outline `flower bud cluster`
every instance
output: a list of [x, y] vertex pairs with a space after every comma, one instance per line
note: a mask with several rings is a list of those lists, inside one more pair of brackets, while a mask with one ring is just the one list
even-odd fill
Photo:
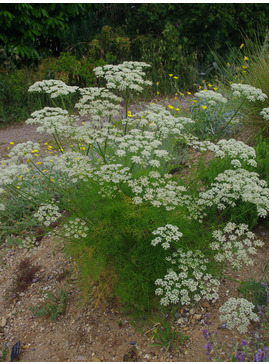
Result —
[[236, 298], [238, 299], [232, 297], [222, 305], [219, 309], [220, 314], [219, 319], [227, 324], [227, 328], [230, 329], [236, 328], [241, 334], [247, 332], [250, 321], [259, 321], [259, 318], [257, 314], [253, 312], [254, 308], [255, 308], [254, 304], [243, 298]]
[[179, 249], [170, 256], [166, 257], [166, 260], [177, 267], [175, 269], [169, 268], [163, 279], [156, 279], [155, 284], [160, 287], [156, 289], [155, 294], [158, 295], [165, 295], [160, 299], [160, 304], [166, 306], [170, 304], [175, 304], [179, 303], [182, 305], [188, 305], [204, 299], [214, 302], [219, 298], [218, 293], [220, 282], [216, 279], [214, 279], [212, 275], [206, 272], [208, 260], [204, 256], [199, 250], [195, 251], [188, 250], [188, 252], [184, 252], [183, 249]]
[[219, 230], [213, 231], [212, 236], [214, 240], [209, 246], [213, 250], [218, 253], [213, 258], [218, 262], [225, 262], [229, 266], [230, 264], [233, 269], [239, 269], [246, 265], [253, 265], [253, 261], [250, 256], [257, 254], [256, 247], [260, 247], [265, 244], [260, 240], [255, 240], [255, 235], [248, 230], [248, 226], [244, 224], [237, 225], [230, 222], [224, 227], [223, 231]]
[[263, 108], [261, 112], [260, 113], [267, 122], [269, 119], [269, 108]]

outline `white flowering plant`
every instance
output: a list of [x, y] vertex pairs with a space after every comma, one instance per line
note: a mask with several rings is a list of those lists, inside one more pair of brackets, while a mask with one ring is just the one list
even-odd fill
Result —
[[[48, 134], [54, 138], [54, 142], [42, 145], [34, 142], [21, 143], [9, 149], [9, 156], [0, 163], [0, 219], [3, 226], [7, 220], [9, 196], [13, 194], [25, 202], [30, 200], [33, 219], [47, 230], [55, 223], [61, 224], [56, 233], [66, 241], [66, 245], [72, 248], [72, 256], [77, 259], [88, 278], [97, 279], [107, 270], [113, 271], [114, 293], [120, 296], [123, 303], [149, 309], [161, 295], [160, 304], [166, 306], [171, 304], [190, 305], [204, 299], [214, 302], [218, 297], [220, 282], [214, 275], [219, 263], [231, 258], [231, 252], [237, 254], [237, 261], [243, 264], [247, 261], [245, 250], [250, 256], [260, 244], [254, 242], [249, 232], [240, 227], [243, 235], [237, 234], [239, 238], [222, 244], [223, 236], [218, 232], [213, 233], [214, 241], [210, 240], [210, 228], [206, 233], [203, 225], [212, 219], [212, 211], [217, 211], [213, 225], [221, 224], [224, 211], [228, 219], [234, 216], [230, 212], [240, 203], [252, 207], [256, 217], [266, 217], [269, 209], [269, 190], [267, 184], [258, 174], [247, 169], [256, 167], [256, 156], [253, 148], [235, 139], [212, 141], [200, 140], [193, 134], [201, 128], [195, 114], [183, 116], [178, 113], [173, 113], [162, 105], [151, 104], [144, 110], [133, 115], [129, 109], [132, 94], [140, 92], [151, 83], [145, 80], [147, 64], [136, 62], [125, 62], [120, 65], [109, 65], [95, 68], [95, 75], [108, 81], [106, 87], [94, 87], [83, 89], [75, 87], [65, 87], [61, 81], [49, 80], [33, 85], [29, 92], [45, 92], [52, 100], [70, 95], [77, 95], [76, 114], [72, 114], [63, 107], [51, 106], [36, 111], [27, 119], [27, 124], [37, 125], [37, 132]], [[195, 95], [197, 102], [197, 117], [208, 121], [207, 128], [216, 127], [210, 122], [225, 111], [229, 100], [217, 92], [201, 91]], [[172, 167], [188, 160], [188, 153], [196, 149], [200, 153], [213, 153], [213, 160], [221, 166], [213, 172], [213, 167], [205, 170], [203, 179], [198, 165], [194, 178], [187, 167], [178, 175], [172, 173]], [[209, 134], [201, 129], [199, 135], [200, 139]]]
[[222, 305], [219, 309], [220, 315], [219, 317], [220, 321], [226, 323], [228, 329], [236, 328], [241, 334], [247, 332], [249, 325], [251, 321], [259, 321], [259, 317], [254, 311], [255, 306], [247, 300], [243, 298], [236, 298], [238, 299], [232, 297]]

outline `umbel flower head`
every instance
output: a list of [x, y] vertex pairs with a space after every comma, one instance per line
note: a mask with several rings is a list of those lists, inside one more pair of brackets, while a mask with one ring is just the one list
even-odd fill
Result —
[[123, 92], [128, 90], [138, 92], [143, 92], [143, 86], [151, 86], [153, 82], [144, 80], [145, 73], [142, 69], [151, 66], [143, 62], [138, 62], [126, 61], [121, 64], [117, 65], [107, 65], [100, 67], [94, 68], [94, 72], [97, 77], [103, 77], [106, 79], [107, 83], [106, 87], [109, 89], [116, 89]]
[[247, 300], [243, 298], [237, 298], [232, 297], [227, 301], [219, 308], [219, 312], [221, 313], [220, 317], [220, 321], [227, 323], [227, 328], [230, 329], [236, 328], [241, 334], [247, 332], [247, 328], [251, 321], [258, 321], [259, 319], [258, 315], [255, 313], [253, 311], [255, 307], [252, 303]]
[[77, 92], [78, 87], [76, 86], [70, 86], [66, 85], [63, 81], [59, 80], [55, 80], [51, 79], [52, 80], [47, 80], [39, 81], [35, 82], [28, 90], [30, 92], [44, 92], [50, 95], [51, 98], [55, 98], [59, 96], [62, 96]]
[[264, 101], [267, 97], [267, 95], [263, 93], [261, 89], [257, 88], [254, 87], [247, 84], [233, 83], [232, 85], [231, 83], [231, 88], [234, 92], [233, 91], [233, 96], [238, 97], [244, 97], [249, 101], [253, 102], [258, 101]]

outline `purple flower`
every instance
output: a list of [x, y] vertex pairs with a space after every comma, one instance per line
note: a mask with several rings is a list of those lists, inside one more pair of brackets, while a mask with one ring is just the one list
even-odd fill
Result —
[[203, 347], [206, 348], [206, 353], [208, 356], [209, 360], [211, 360], [211, 356], [210, 355], [212, 348], [212, 346], [210, 342], [209, 342]]
[[248, 345], [248, 341], [243, 339], [241, 342], [241, 347], [246, 346]]
[[236, 354], [235, 358], [237, 362], [243, 362], [245, 358], [246, 354], [242, 352], [238, 351]]
[[203, 330], [203, 335], [206, 341], [208, 341], [211, 335], [210, 331], [209, 331], [206, 329]]

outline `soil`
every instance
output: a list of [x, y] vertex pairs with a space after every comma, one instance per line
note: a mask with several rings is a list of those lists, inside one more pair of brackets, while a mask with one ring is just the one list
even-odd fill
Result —
[[[95, 301], [90, 299], [85, 302], [82, 298], [79, 270], [72, 258], [64, 256], [64, 242], [51, 236], [46, 236], [41, 241], [39, 246], [27, 248], [12, 244], [7, 241], [0, 246], [0, 362], [1, 360], [1, 349], [6, 349], [6, 356], [2, 354], [2, 361], [10, 361], [12, 347], [20, 340], [20, 355], [15, 360], [30, 362], [91, 362], [110, 361], [187, 362], [207, 362], [208, 358], [204, 347], [206, 343], [203, 337], [204, 322], [205, 314], [209, 312], [212, 317], [211, 331], [218, 330], [220, 337], [224, 340], [231, 338], [238, 340], [244, 337], [237, 332], [228, 330], [220, 322], [218, 318], [218, 308], [230, 297], [237, 297], [239, 283], [228, 279], [222, 279], [220, 299], [214, 304], [203, 302], [196, 306], [183, 309], [179, 307], [177, 311], [168, 317], [164, 316], [176, 330], [187, 336], [188, 340], [177, 349], [173, 347], [167, 353], [163, 347], [151, 345], [157, 344], [158, 340], [154, 339], [154, 333], [160, 324], [156, 318], [145, 317], [137, 321], [133, 318], [122, 312], [119, 302], [110, 299], [104, 304], [96, 305]], [[227, 276], [240, 281], [253, 277], [256, 281], [262, 277], [264, 268], [269, 256], [269, 230], [259, 224], [255, 232], [258, 238], [262, 239], [265, 244], [258, 252], [254, 259], [254, 266], [245, 268], [236, 273], [227, 272]], [[0, 158], [5, 156], [10, 141], [16, 143], [29, 140], [44, 142], [44, 136], [35, 132], [35, 126], [17, 125], [0, 130]], [[62, 288], [68, 295], [65, 314], [59, 316], [57, 320], [35, 316], [31, 310], [32, 307], [45, 302], [48, 292], [59, 292]], [[14, 295], [14, 282], [18, 274], [18, 264], [28, 256], [33, 265], [38, 265], [39, 269], [26, 290]], [[223, 350], [223, 361], [229, 361], [232, 357], [226, 357]]]

